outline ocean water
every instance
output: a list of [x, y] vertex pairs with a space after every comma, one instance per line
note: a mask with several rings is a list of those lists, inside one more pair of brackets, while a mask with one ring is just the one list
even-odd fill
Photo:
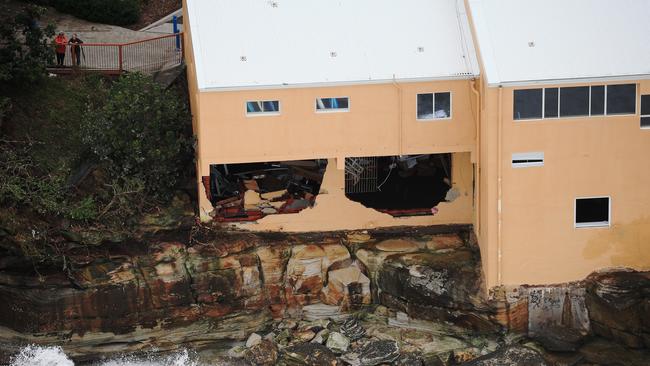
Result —
[[[153, 354], [142, 356], [120, 356], [110, 359], [84, 365], [101, 366], [202, 366], [190, 352], [183, 350], [173, 354], [161, 356]], [[61, 347], [26, 346], [10, 360], [10, 366], [77, 366], [64, 352]]]

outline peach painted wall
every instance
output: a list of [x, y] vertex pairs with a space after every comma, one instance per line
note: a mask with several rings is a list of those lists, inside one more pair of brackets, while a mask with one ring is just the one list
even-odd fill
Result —
[[[480, 156], [482, 167], [482, 223], [480, 239], [488, 288], [498, 285], [543, 284], [580, 280], [593, 271], [604, 268], [624, 266], [639, 269], [650, 269], [650, 147], [650, 130], [640, 129], [639, 105], [636, 115], [518, 121], [513, 120], [513, 88], [502, 88], [501, 113], [499, 118], [499, 88], [489, 88], [485, 94], [485, 108], [482, 112], [482, 143]], [[574, 228], [574, 203], [575, 197], [611, 196], [611, 227], [597, 228]], [[544, 167], [511, 168], [512, 153], [542, 151], [545, 155]], [[502, 206], [501, 264], [498, 263], [498, 166], [500, 160], [502, 173]], [[643, 81], [637, 84], [637, 94], [650, 94], [650, 81]], [[499, 149], [497, 132], [502, 128], [501, 160], [497, 159]]]

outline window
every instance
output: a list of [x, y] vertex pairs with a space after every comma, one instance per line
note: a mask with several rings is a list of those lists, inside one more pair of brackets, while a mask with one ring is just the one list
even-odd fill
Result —
[[349, 111], [349, 98], [345, 97], [341, 97], [337, 98], [316, 98], [316, 110], [320, 112], [331, 111]]
[[544, 152], [531, 152], [529, 153], [512, 153], [512, 164], [513, 168], [536, 167], [544, 165]]
[[636, 84], [621, 84], [619, 85], [601, 85], [572, 87], [514, 90], [514, 119], [517, 120], [568, 117], [597, 116], [609, 115], [636, 114]]
[[607, 85], [607, 91], [606, 112], [608, 115], [617, 114], [632, 114], [636, 113], [636, 84], [623, 84], [621, 85]]
[[441, 92], [439, 93], [433, 93], [417, 94], [417, 119], [420, 120], [445, 119], [451, 118], [451, 92]]
[[592, 197], [588, 198], [576, 198], [575, 203], [575, 228], [588, 227], [602, 227], [610, 225], [611, 202], [609, 197]]
[[641, 128], [648, 129], [650, 129], [650, 95], [642, 95], [641, 98]]
[[589, 100], [589, 87], [568, 87], [560, 89], [560, 117], [588, 116], [590, 107]]
[[544, 118], [554, 118], [558, 117], [559, 109], [559, 88], [545, 88], [544, 91]]
[[263, 114], [279, 114], [280, 109], [279, 101], [275, 100], [276, 101], [250, 101], [246, 102], [246, 112], [248, 115]]
[[514, 90], [514, 120], [529, 119], [538, 119], [542, 118], [542, 89], [527, 89], [523, 90]]

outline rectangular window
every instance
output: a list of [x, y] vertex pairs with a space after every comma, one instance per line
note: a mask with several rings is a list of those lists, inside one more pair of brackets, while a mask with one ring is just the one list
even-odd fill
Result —
[[431, 93], [417, 94], [417, 119], [420, 120], [445, 119], [451, 118], [451, 107], [452, 103], [451, 96], [451, 92], [440, 92], [438, 93]]
[[591, 86], [591, 102], [590, 115], [595, 116], [604, 115], [605, 109], [605, 87], [601, 85], [599, 86]]
[[279, 101], [275, 100], [276, 101], [250, 101], [246, 102], [246, 112], [248, 115], [263, 114], [277, 114], [280, 112], [280, 108]]
[[512, 168], [538, 167], [544, 165], [544, 152], [530, 152], [528, 153], [512, 153]]
[[542, 88], [538, 89], [532, 89], [514, 90], [514, 106], [513, 117], [515, 120], [532, 119], [542, 119]]
[[545, 88], [544, 91], [544, 118], [554, 118], [558, 117], [559, 107], [558, 88]]
[[648, 129], [650, 129], [650, 95], [642, 95], [641, 98], [641, 128]]
[[588, 227], [606, 227], [610, 225], [611, 202], [609, 197], [592, 197], [588, 198], [576, 198], [575, 203], [575, 228]]
[[606, 91], [607, 92], [606, 111], [607, 115], [626, 114], [636, 114], [636, 84], [622, 84], [620, 85], [608, 85]]
[[566, 87], [560, 89], [560, 117], [589, 116], [589, 87]]
[[349, 111], [349, 97], [338, 97], [336, 98], [316, 98], [316, 111]]

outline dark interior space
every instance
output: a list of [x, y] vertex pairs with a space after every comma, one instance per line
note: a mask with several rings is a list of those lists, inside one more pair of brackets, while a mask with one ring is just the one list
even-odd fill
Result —
[[600, 223], [609, 221], [609, 198], [605, 197], [599, 198], [585, 198], [576, 200], [576, 224]]
[[346, 159], [346, 196], [350, 199], [371, 208], [396, 216], [432, 215], [437, 212], [436, 206], [446, 198], [447, 193], [451, 187], [451, 154], [434, 154], [364, 158], [352, 158]]
[[209, 197], [215, 209], [214, 214], [215, 219], [223, 221], [230, 221], [255, 220], [269, 214], [290, 213], [298, 212], [305, 208], [313, 206], [321, 185], [328, 160], [322, 159], [313, 160], [211, 165], [211, 172], [209, 182]]

